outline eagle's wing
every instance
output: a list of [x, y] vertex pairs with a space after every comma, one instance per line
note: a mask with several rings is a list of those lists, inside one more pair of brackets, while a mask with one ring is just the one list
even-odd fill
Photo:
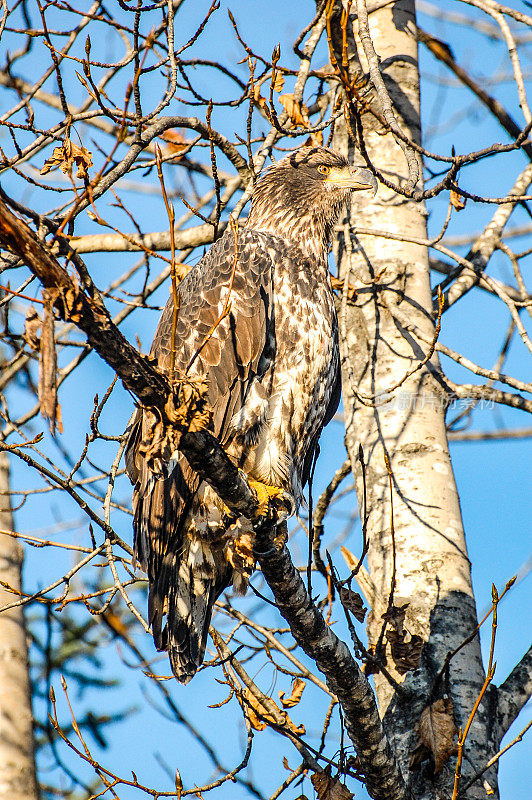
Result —
[[[234, 231], [228, 229], [178, 286], [179, 304], [175, 334], [175, 375], [204, 375], [208, 382], [208, 399], [213, 412], [213, 432], [223, 444], [227, 436], [231, 420], [243, 405], [255, 376], [267, 369], [270, 359], [273, 306], [272, 297], [272, 244], [267, 243], [270, 237], [247, 230], [239, 230], [236, 252]], [[139, 409], [133, 422], [126, 451], [126, 469], [135, 486], [133, 502], [134, 510], [135, 550], [138, 561], [149, 577], [149, 618], [157, 648], [164, 649], [166, 644], [162, 631], [162, 619], [170, 589], [176, 582], [180, 554], [184, 549], [183, 524], [191, 508], [199, 481], [183, 456], [179, 456], [172, 469], [163, 475], [152, 472], [144, 455], [154, 420], [148, 412]], [[173, 307], [172, 297], [162, 314], [150, 353], [157, 359], [160, 369], [167, 373], [170, 369]], [[230, 581], [230, 571], [224, 585], [212, 587], [218, 595]]]

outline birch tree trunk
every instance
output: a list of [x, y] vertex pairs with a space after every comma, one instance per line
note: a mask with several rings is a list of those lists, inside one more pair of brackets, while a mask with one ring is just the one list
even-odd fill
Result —
[[[425, 205], [409, 200], [382, 186], [373, 202], [355, 192], [349, 216], [351, 237], [339, 235], [336, 245], [339, 277], [356, 286], [356, 299], [343, 303], [339, 313], [342, 344], [343, 390], [347, 447], [352, 461], [361, 511], [364, 493], [361, 467], [356, 458], [361, 444], [367, 469], [368, 556], [369, 576], [360, 581], [372, 610], [367, 625], [371, 645], [378, 643], [395, 573], [393, 604], [396, 608], [408, 602], [404, 628], [424, 641], [420, 668], [401, 677], [387, 651], [387, 668], [402, 688], [397, 692], [382, 674], [374, 676], [380, 712], [406, 778], [411, 781], [417, 798], [451, 797], [455, 759], [451, 758], [433, 781], [429, 768], [409, 772], [409, 760], [417, 739], [415, 727], [425, 707], [448, 693], [452, 699], [456, 724], [463, 727], [485, 679], [478, 635], [452, 659], [448, 677], [435, 686], [434, 681], [447, 655], [474, 630], [477, 619], [464, 531], [445, 430], [446, 391], [434, 356], [423, 366], [435, 330], [429, 278], [428, 249], [424, 246], [356, 233], [360, 228], [385, 230], [411, 238], [427, 239]], [[414, 0], [399, 0], [369, 15], [369, 30], [380, 61], [380, 69], [400, 126], [415, 142], [420, 142], [419, 82]], [[404, 185], [408, 177], [407, 159], [395, 139], [367, 112], [362, 118], [365, 145], [371, 162], [388, 178]], [[469, 734], [463, 771], [464, 777], [482, 767], [496, 740], [488, 695], [480, 708]], [[356, 13], [352, 13], [352, 31], [349, 43], [351, 77], [357, 67], [369, 71], [358, 33]], [[344, 124], [336, 128], [334, 147], [352, 158], [355, 154]], [[340, 5], [333, 23], [334, 41], [341, 58]], [[391, 464], [395, 558], [391, 530], [392, 511], [386, 456]], [[469, 789], [467, 797], [486, 797], [482, 781]], [[484, 776], [497, 794], [495, 770]], [[374, 99], [375, 108], [380, 111], [379, 98]]]
[[[27, 643], [23, 611], [20, 606], [3, 612], [0, 616], [0, 800], [33, 800], [39, 797], [36, 777], [33, 732], [33, 721], [30, 686]], [[0, 561], [0, 580], [17, 591], [21, 590], [21, 572], [23, 560], [23, 547], [14, 537], [3, 534], [1, 538]], [[9, 490], [9, 464], [7, 454], [3, 451], [0, 455], [0, 533], [14, 530]], [[14, 594], [0, 587], [0, 607], [13, 603]]]

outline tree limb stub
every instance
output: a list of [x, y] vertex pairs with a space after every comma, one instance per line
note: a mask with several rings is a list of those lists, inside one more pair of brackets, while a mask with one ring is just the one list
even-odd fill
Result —
[[[346, 646], [330, 629], [309, 596], [285, 546], [278, 552], [273, 545], [276, 524], [274, 518], [256, 517], [257, 499], [244, 474], [232, 462], [208, 430], [181, 433], [178, 445], [194, 470], [209, 483], [227, 505], [237, 513], [256, 520], [257, 548], [256, 555], [282, 614], [289, 624], [296, 640], [324, 674], [331, 689], [337, 696], [343, 708], [348, 733], [357, 750], [361, 768], [366, 777], [368, 791], [375, 800], [406, 800], [407, 792], [400, 770], [383, 728], [371, 688]], [[125, 387], [135, 395], [143, 405], [156, 408], [163, 414], [168, 400], [174, 393], [166, 377], [128, 342], [112, 321], [105, 307], [87, 295], [25, 222], [13, 214], [0, 198], [0, 242], [25, 262], [44, 287], [56, 293], [56, 309], [64, 319], [74, 322], [87, 336], [89, 343], [120, 377]]]

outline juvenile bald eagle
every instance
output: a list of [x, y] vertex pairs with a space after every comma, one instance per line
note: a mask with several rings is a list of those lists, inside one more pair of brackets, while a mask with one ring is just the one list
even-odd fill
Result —
[[[375, 177], [366, 169], [352, 170], [344, 158], [324, 148], [306, 146], [269, 167], [256, 184], [247, 224], [237, 232], [229, 228], [179, 284], [175, 364], [175, 376], [203, 377], [207, 382], [209, 403], [213, 411], [212, 431], [228, 454], [251, 480], [266, 485], [273, 496], [280, 489], [286, 506], [293, 512], [300, 504], [320, 433], [336, 411], [340, 395], [338, 332], [327, 260], [328, 242], [350, 191], [376, 187]], [[149, 619], [157, 649], [167, 651], [177, 680], [187, 684], [202, 663], [214, 602], [232, 582], [237, 591], [245, 590], [253, 564], [250, 520], [230, 518], [216, 494], [195, 474], [179, 451], [157, 473], [146, 457], [154, 416], [139, 408], [131, 430], [126, 453], [127, 472], [134, 486], [134, 543], [137, 560], [149, 577]], [[171, 297], [161, 317], [151, 350], [162, 372], [170, 372], [173, 302]]]

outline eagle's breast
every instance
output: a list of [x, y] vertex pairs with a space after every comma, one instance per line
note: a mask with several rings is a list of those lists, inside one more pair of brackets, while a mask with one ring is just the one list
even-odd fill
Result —
[[256, 480], [281, 487], [294, 498], [296, 507], [301, 501], [305, 475], [305, 460], [316, 436], [320, 431], [339, 378], [339, 362], [337, 324], [332, 292], [324, 252], [319, 255], [304, 253], [293, 247], [288, 257], [285, 244], [280, 242], [272, 260], [275, 265], [273, 276], [273, 313], [272, 340], [267, 345], [270, 361], [263, 374], [257, 377], [239, 414], [231, 421], [236, 441], [230, 451], [237, 457], [237, 445], [246, 449], [244, 469]]

